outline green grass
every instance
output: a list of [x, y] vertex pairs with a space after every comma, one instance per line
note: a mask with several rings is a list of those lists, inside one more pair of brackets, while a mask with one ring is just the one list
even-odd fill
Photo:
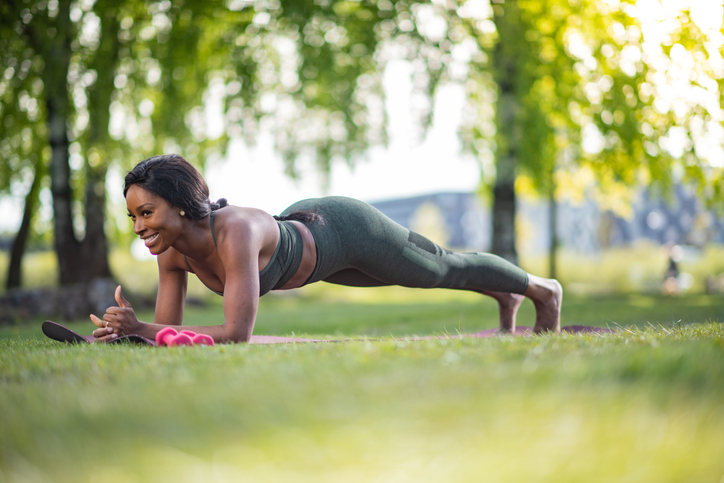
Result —
[[[723, 301], [713, 296], [656, 297], [650, 296], [565, 297], [564, 324], [610, 325], [614, 322], [626, 327], [613, 335], [547, 336], [525, 339], [391, 340], [390, 336], [478, 330], [496, 325], [495, 305], [486, 300], [454, 292], [430, 291], [421, 302], [413, 292], [400, 289], [369, 291], [312, 289], [303, 296], [264, 297], [256, 333], [342, 337], [369, 336], [383, 340], [265, 346], [236, 345], [171, 349], [107, 346], [68, 346], [43, 339], [38, 325], [0, 329], [0, 481], [232, 481], [371, 482], [586, 481], [719, 482], [724, 475], [724, 346]], [[219, 304], [204, 308], [189, 308], [186, 323], [214, 323], [222, 318]], [[532, 307], [527, 303], [520, 313], [521, 326], [532, 317]], [[72, 326], [84, 333], [93, 326], [79, 320]]]
[[[261, 299], [255, 333], [266, 335], [302, 335], [320, 338], [365, 336], [372, 337], [426, 335], [438, 333], [474, 332], [497, 326], [497, 306], [492, 299], [465, 292], [436, 290], [424, 291], [399, 287], [359, 289], [322, 284], [316, 284], [299, 290], [269, 294]], [[724, 321], [724, 297], [713, 295], [694, 294], [671, 297], [656, 295], [617, 294], [598, 296], [565, 294], [562, 315], [562, 325], [588, 325], [602, 327], [634, 326], [644, 328], [651, 324], [690, 323], [712, 321]], [[187, 306], [183, 322], [187, 325], [211, 325], [223, 322], [222, 297], [215, 296], [206, 306]], [[0, 339], [42, 337], [39, 328], [44, 319], [40, 318], [33, 323], [9, 327], [0, 327]], [[527, 301], [521, 306], [518, 316], [518, 324], [532, 326], [534, 318], [533, 304]], [[86, 334], [95, 328], [89, 320], [66, 323], [76, 331]], [[153, 311], [138, 311], [140, 320], [153, 321]]]

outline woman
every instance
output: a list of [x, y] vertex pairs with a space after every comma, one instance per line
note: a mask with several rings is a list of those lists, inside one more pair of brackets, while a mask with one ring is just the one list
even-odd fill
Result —
[[301, 201], [286, 209], [281, 216], [273, 217], [260, 210], [227, 205], [224, 199], [211, 204], [207, 185], [198, 171], [179, 155], [163, 155], [150, 158], [138, 164], [125, 178], [124, 194], [134, 229], [151, 253], [158, 256], [159, 282], [154, 323], [138, 321], [131, 306], [122, 296], [120, 285], [116, 291], [117, 307], [108, 308], [102, 319], [90, 316], [98, 328], [92, 334], [101, 341], [109, 341], [123, 334], [138, 334], [152, 339], [165, 326], [182, 324], [188, 273], [195, 273], [208, 288], [224, 296], [224, 323], [216, 326], [188, 327], [192, 331], [212, 336], [216, 342], [248, 342], [252, 335], [260, 296], [271, 290], [288, 290], [318, 281], [354, 286], [400, 285], [409, 287], [464, 289], [491, 296], [499, 302], [501, 332], [514, 331], [516, 313], [525, 296], [533, 300], [536, 310], [535, 332], [559, 331], [562, 290], [557, 281], [533, 276], [497, 256], [481, 253], [458, 254], [442, 248], [425, 238], [397, 224], [366, 203], [344, 197], [331, 197]]

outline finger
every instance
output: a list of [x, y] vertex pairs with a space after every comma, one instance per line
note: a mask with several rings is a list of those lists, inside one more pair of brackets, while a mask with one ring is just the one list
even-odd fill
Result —
[[106, 327], [106, 322], [100, 319], [96, 316], [92, 314], [90, 316], [91, 321], [97, 326], [97, 327], [102, 328]]
[[105, 336], [110, 334], [114, 331], [113, 330], [112, 328], [101, 328], [94, 330], [92, 333], [93, 336], [97, 338]]
[[118, 338], [118, 334], [113, 333], [115, 334], [106, 335], [101, 337], [96, 338], [95, 342], [109, 342], [117, 338]]
[[106, 328], [100, 328], [93, 331], [92, 334], [94, 337], [99, 338], [107, 336], [112, 333], [113, 333], [114, 329], [110, 327]]
[[103, 317], [102, 323], [103, 323], [102, 327], [107, 328], [113, 330], [116, 326], [120, 325], [119, 321], [118, 321], [117, 317], [114, 316], [110, 314], [106, 313]]
[[115, 297], [116, 301], [117, 302], [119, 307], [126, 307], [130, 309], [131, 305], [122, 295], [122, 289], [120, 284], [116, 289], [115, 293]]

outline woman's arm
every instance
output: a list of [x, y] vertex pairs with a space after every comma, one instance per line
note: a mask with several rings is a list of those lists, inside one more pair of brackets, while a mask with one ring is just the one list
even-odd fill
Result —
[[164, 325], [182, 325], [187, 290], [188, 278], [188, 272], [179, 266], [177, 261], [173, 259], [183, 257], [175, 251], [168, 250], [158, 256], [159, 280], [154, 318], [154, 323]]
[[217, 235], [217, 252], [223, 264], [225, 273], [223, 310], [224, 310], [224, 327], [230, 340], [237, 342], [248, 342], [251, 338], [257, 313], [260, 294], [259, 277], [259, 260], [260, 254], [265, 245], [274, 245], [278, 240], [278, 227], [271, 217], [258, 211], [255, 215], [250, 214], [243, 219], [243, 224], [239, 218], [236, 223], [227, 223]]
[[[150, 339], [155, 339], [157, 333], [170, 325], [154, 323], [146, 323], [138, 320], [130, 303], [123, 297], [121, 286], [117, 286], [115, 296], [118, 306], [108, 308], [102, 320], [91, 314], [91, 320], [99, 328], [92, 333], [99, 342], [108, 342], [122, 335], [131, 334], [137, 334]], [[209, 335], [217, 342], [234, 342], [247, 341], [251, 338], [244, 340], [240, 337], [233, 337], [234, 333], [226, 329], [226, 324], [214, 326], [191, 326], [185, 328], [191, 331]]]
[[[216, 342], [248, 342], [252, 334], [258, 308], [259, 290], [259, 254], [265, 243], [277, 241], [276, 224], [251, 216], [246, 219], [236, 219], [217, 234], [217, 252], [225, 271], [224, 290], [224, 324], [214, 326], [190, 326], [188, 330], [212, 336]], [[120, 285], [116, 292], [116, 300], [120, 306], [108, 308], [101, 322], [98, 318], [90, 317], [99, 328], [94, 334], [101, 340], [109, 340], [120, 335], [134, 333], [153, 339], [158, 331], [170, 325], [177, 325], [181, 323], [185, 298], [187, 276], [185, 271], [178, 270], [175, 262], [159, 259], [159, 289], [154, 324], [138, 321], [130, 304], [122, 297]], [[106, 321], [113, 334], [104, 328]]]
[[[92, 333], [100, 342], [106, 342], [124, 334], [138, 334], [151, 338], [155, 338], [155, 331], [152, 336], [145, 335], [145, 325], [162, 325], [157, 331], [168, 325], [182, 325], [188, 278], [187, 273], [179, 264], [179, 259], [183, 257], [174, 250], [168, 250], [157, 257], [157, 263], [159, 271], [159, 284], [157, 295], [154, 320], [155, 324], [147, 324], [137, 319], [130, 303], [123, 297], [120, 285], [116, 290], [115, 297], [118, 307], [110, 307], [104, 315], [102, 320], [91, 314], [91, 320], [99, 329]], [[114, 330], [114, 324], [108, 325], [112, 321], [118, 323], [118, 330]]]

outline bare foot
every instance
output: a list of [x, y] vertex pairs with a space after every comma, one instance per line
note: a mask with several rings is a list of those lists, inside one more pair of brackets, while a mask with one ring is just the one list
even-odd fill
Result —
[[480, 292], [493, 298], [499, 303], [499, 329], [497, 329], [496, 333], [505, 334], [511, 334], [515, 332], [516, 318], [517, 312], [525, 297], [519, 294], [489, 291], [485, 290]]
[[563, 294], [561, 285], [555, 279], [546, 279], [529, 275], [529, 286], [524, 295], [528, 297], [533, 301], [536, 309], [536, 317], [534, 329], [535, 333], [549, 332], [560, 333], [560, 316]]

